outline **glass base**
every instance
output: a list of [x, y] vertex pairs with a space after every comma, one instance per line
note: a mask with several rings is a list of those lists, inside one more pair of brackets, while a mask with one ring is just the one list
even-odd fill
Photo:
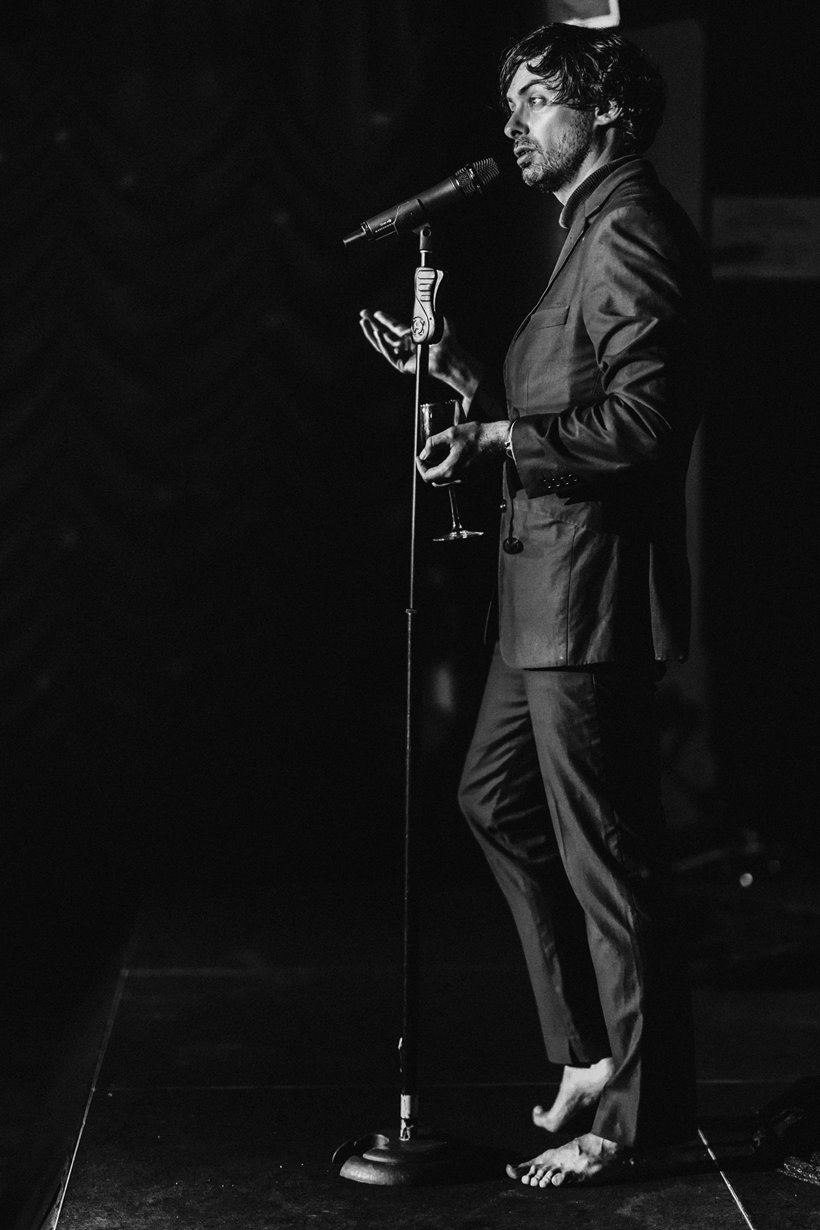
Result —
[[483, 531], [471, 531], [464, 529], [457, 529], [445, 535], [435, 537], [432, 541], [437, 542], [452, 541], [474, 537], [483, 536]]

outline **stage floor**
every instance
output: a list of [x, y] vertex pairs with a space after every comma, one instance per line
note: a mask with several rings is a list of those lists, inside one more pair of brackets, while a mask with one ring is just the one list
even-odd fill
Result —
[[401, 1019], [401, 897], [382, 882], [320, 880], [232, 890], [213, 873], [184, 888], [168, 884], [146, 903], [122, 960], [109, 963], [90, 989], [38, 1127], [40, 1147], [25, 1199], [12, 1212], [13, 1230], [163, 1230], [167, 1228], [297, 1230], [312, 1225], [359, 1229], [541, 1227], [631, 1226], [669, 1230], [738, 1226], [796, 1230], [820, 1224], [820, 1188], [762, 1167], [750, 1149], [757, 1111], [797, 1079], [818, 1073], [820, 895], [813, 870], [798, 862], [744, 890], [736, 882], [736, 868], [719, 866], [680, 878], [695, 989], [700, 1075], [702, 1141], [680, 1151], [669, 1170], [648, 1180], [588, 1189], [531, 1190], [504, 1177], [503, 1161], [531, 1156], [547, 1142], [528, 1122], [530, 1106], [548, 1096], [557, 1073], [545, 1067], [529, 988], [511, 921], [488, 876], [447, 884], [438, 873], [421, 882], [421, 1121], [429, 1132], [466, 1141], [481, 1153], [477, 1171], [433, 1185], [388, 1188], [341, 1179], [331, 1156], [348, 1139], [398, 1127], [400, 1089], [396, 1051]]

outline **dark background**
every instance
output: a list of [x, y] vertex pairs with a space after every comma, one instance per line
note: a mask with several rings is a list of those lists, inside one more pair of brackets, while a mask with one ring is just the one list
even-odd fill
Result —
[[[541, 19], [534, 4], [508, 3], [476, 16], [474, 6], [352, 0], [348, 3], [39, 3], [8, 11], [0, 28], [3, 402], [0, 406], [0, 769], [10, 893], [35, 915], [44, 902], [94, 901], [115, 913], [157, 882], [200, 876], [235, 886], [367, 873], [398, 876], [403, 812], [404, 666], [413, 391], [367, 349], [356, 325], [360, 306], [382, 306], [407, 317], [417, 256], [414, 236], [348, 252], [340, 239], [364, 218], [478, 158], [497, 157], [505, 179], [480, 205], [434, 228], [449, 310], [465, 343], [498, 364], [510, 332], [548, 276], [558, 205], [528, 196], [511, 172], [495, 96], [499, 49]], [[708, 720], [718, 771], [692, 825], [707, 845], [745, 829], [816, 854], [816, 601], [813, 498], [818, 436], [812, 366], [816, 282], [719, 283], [715, 404], [703, 434], [702, 622], [711, 680]], [[788, 24], [709, 6], [622, 3], [623, 29], [687, 17], [702, 22], [706, 49], [706, 194], [812, 194], [813, 5], [792, 4]], [[455, 815], [453, 793], [482, 681], [484, 616], [494, 582], [497, 480], [486, 477], [463, 495], [464, 521], [486, 531], [484, 539], [439, 549], [428, 541], [446, 522], [444, 494], [421, 492], [419, 674], [424, 701], [418, 737], [422, 844], [431, 864], [467, 876], [478, 860]]]

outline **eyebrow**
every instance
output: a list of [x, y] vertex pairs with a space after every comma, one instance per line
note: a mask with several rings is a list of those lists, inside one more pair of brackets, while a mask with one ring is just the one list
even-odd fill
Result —
[[[548, 89], [552, 88], [546, 78], [540, 77], [534, 77], [523, 84], [518, 91], [518, 97], [523, 96], [532, 86], [537, 85], [542, 86]], [[508, 102], [513, 100], [513, 96], [509, 92], [505, 95]]]

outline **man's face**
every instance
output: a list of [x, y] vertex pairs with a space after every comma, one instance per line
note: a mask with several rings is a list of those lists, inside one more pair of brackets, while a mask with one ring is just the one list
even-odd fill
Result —
[[592, 147], [593, 115], [591, 111], [579, 111], [552, 101], [556, 91], [523, 64], [515, 72], [506, 98], [511, 112], [503, 132], [514, 142], [514, 153], [526, 185], [538, 187], [547, 192], [556, 192], [572, 184]]

